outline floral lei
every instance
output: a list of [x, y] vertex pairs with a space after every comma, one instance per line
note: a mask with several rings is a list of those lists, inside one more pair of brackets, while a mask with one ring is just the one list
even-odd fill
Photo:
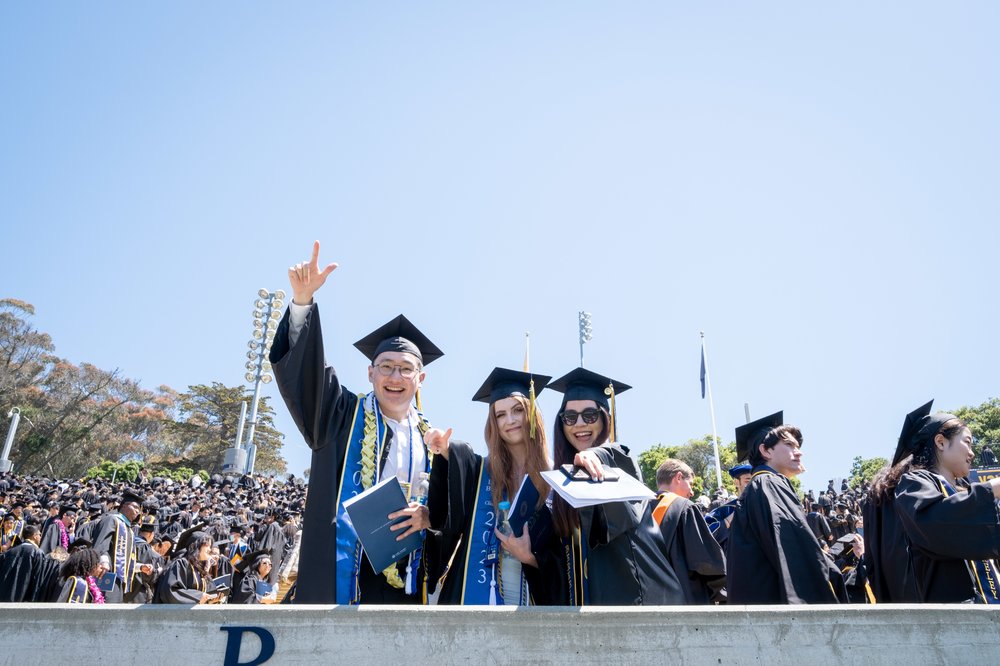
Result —
[[104, 604], [105, 600], [104, 595], [97, 585], [94, 576], [87, 576], [86, 581], [92, 597], [95, 604]]
[[59, 528], [60, 534], [60, 544], [64, 549], [68, 550], [69, 546], [69, 542], [68, 533], [66, 529], [65, 525], [62, 520], [56, 518], [55, 522]]
[[[376, 445], [378, 426], [376, 415], [379, 408], [373, 392], [363, 397], [365, 418], [364, 431], [361, 452], [361, 473], [362, 486], [367, 490], [374, 484], [376, 476]], [[382, 572], [391, 586], [398, 589], [403, 589], [406, 585], [401, 578], [395, 564], [392, 564]], [[422, 438], [430, 428], [430, 424], [419, 410], [416, 411], [418, 418], [417, 428]], [[432, 460], [432, 454], [428, 451], [428, 458]]]

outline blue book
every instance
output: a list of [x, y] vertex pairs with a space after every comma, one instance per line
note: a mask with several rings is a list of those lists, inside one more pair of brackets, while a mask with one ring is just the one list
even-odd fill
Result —
[[266, 596], [272, 592], [275, 586], [266, 581], [260, 580], [256, 582], [255, 589], [256, 594], [260, 596]]
[[520, 537], [524, 526], [533, 515], [538, 505], [540, 494], [532, 482], [529, 475], [525, 475], [521, 485], [513, 500], [508, 518], [514, 537]]
[[116, 576], [114, 572], [106, 572], [97, 582], [98, 588], [103, 592], [110, 592], [114, 587]]
[[406, 555], [420, 547], [423, 541], [423, 534], [417, 531], [401, 541], [395, 541], [400, 532], [390, 531], [390, 525], [406, 521], [404, 516], [391, 522], [386, 516], [409, 506], [397, 477], [393, 476], [344, 502], [344, 506], [356, 533], [375, 572], [380, 573]]

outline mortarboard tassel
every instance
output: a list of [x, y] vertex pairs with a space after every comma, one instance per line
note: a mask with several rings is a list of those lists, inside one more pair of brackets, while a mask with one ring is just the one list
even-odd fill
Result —
[[532, 376], [529, 386], [529, 399], [530, 403], [529, 416], [529, 437], [533, 440], [536, 434], [536, 395], [533, 377]]
[[419, 387], [415, 394], [416, 408], [418, 412], [423, 412], [422, 408], [421, 395]]
[[614, 443], [616, 440], [616, 417], [615, 398], [614, 385], [612, 381], [604, 392], [609, 396], [610, 406], [609, 442]]

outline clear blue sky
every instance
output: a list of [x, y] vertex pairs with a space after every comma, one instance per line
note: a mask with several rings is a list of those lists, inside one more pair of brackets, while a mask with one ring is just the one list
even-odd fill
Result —
[[[524, 331], [531, 330], [533, 370], [559, 376], [578, 364], [576, 311], [593, 312], [595, 337], [587, 347], [587, 367], [634, 385], [619, 401], [622, 438], [636, 453], [657, 442], [678, 443], [711, 431], [708, 404], [700, 398], [698, 332], [706, 331], [720, 436], [729, 441], [748, 401], [755, 417], [780, 409], [805, 432], [806, 488], [845, 474], [853, 456], [890, 455], [904, 414], [933, 396], [941, 408], [979, 403], [997, 394], [996, 305], [1000, 158], [999, 8], [994, 2], [776, 3], [175, 2], [171, 3], [5, 3], [0, 10], [0, 215], [3, 225], [2, 295], [31, 301], [63, 357], [118, 369], [148, 386], [241, 381], [255, 291], [287, 287], [286, 267], [307, 257], [313, 238], [323, 241], [322, 259], [342, 264], [318, 296], [323, 313], [328, 357], [353, 390], [366, 390], [364, 360], [350, 343], [402, 311], [448, 353], [429, 368], [424, 408], [432, 420], [481, 445], [486, 406], [469, 400], [492, 367], [521, 365]], [[272, 388], [291, 472], [302, 473], [310, 456]], [[540, 404], [551, 425], [559, 396], [543, 392]]]

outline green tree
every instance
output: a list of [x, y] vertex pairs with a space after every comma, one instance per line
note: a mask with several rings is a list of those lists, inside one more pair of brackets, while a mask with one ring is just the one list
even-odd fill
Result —
[[[717, 487], [715, 469], [715, 455], [711, 436], [707, 435], [700, 439], [693, 439], [681, 445], [670, 445], [656, 444], [640, 454], [638, 460], [645, 484], [656, 492], [656, 489], [655, 471], [666, 458], [673, 458], [683, 461], [691, 467], [695, 477], [692, 485], [696, 496], [704, 492], [713, 492]], [[730, 443], [720, 447], [721, 466], [723, 471], [723, 484], [731, 493], [735, 493], [735, 487], [726, 470], [734, 465], [736, 456], [735, 443]]]
[[851, 488], [859, 488], [863, 483], [870, 482], [875, 475], [883, 468], [889, 464], [888, 460], [882, 457], [864, 458], [859, 456], [854, 458], [850, 472], [848, 483]]
[[[190, 386], [188, 392], [177, 395], [178, 413], [167, 429], [153, 458], [157, 465], [168, 467], [182, 466], [197, 469], [213, 470], [220, 468], [225, 449], [234, 446], [239, 420], [240, 406], [243, 401], [252, 402], [253, 394], [244, 386], [228, 387], [218, 382], [207, 385], [202, 384]], [[257, 449], [255, 472], [282, 474], [286, 472], [286, 462], [280, 454], [282, 434], [273, 427], [274, 413], [267, 397], [262, 397], [259, 404], [254, 439]]]
[[[992, 451], [1000, 457], [1000, 415], [1000, 398], [990, 398], [979, 406], [973, 407], [963, 406], [951, 412], [966, 422], [969, 426], [974, 438], [973, 452], [978, 456], [985, 445], [989, 445]], [[978, 466], [978, 459], [973, 465]]]

